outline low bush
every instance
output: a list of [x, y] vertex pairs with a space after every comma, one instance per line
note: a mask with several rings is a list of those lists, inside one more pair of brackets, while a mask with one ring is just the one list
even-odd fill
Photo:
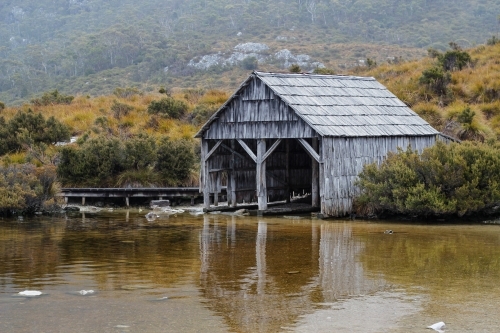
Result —
[[87, 186], [104, 187], [125, 186], [182, 185], [190, 175], [195, 164], [194, 144], [187, 140], [172, 140], [165, 138], [158, 142], [152, 137], [142, 134], [123, 141], [113, 137], [102, 136], [81, 141], [80, 145], [63, 146], [60, 151], [60, 160], [58, 165], [57, 172], [63, 184], [69, 186]]
[[40, 106], [54, 105], [61, 104], [71, 104], [75, 96], [60, 94], [57, 89], [53, 91], [46, 92], [39, 98], [32, 99], [31, 102], [33, 105]]
[[70, 136], [70, 131], [68, 127], [64, 125], [52, 116], [46, 120], [41, 113], [36, 113], [29, 109], [26, 111], [18, 111], [14, 117], [7, 123], [4, 118], [0, 117], [0, 156], [10, 151], [17, 151], [30, 146], [42, 143], [49, 144], [53, 144], [59, 141], [69, 140]]
[[453, 143], [447, 145], [439, 143], [432, 147], [425, 149], [421, 155], [410, 149], [396, 153], [390, 153], [385, 161], [379, 167], [375, 164], [366, 165], [359, 177], [357, 183], [361, 191], [355, 202], [356, 210], [360, 212], [372, 211], [376, 213], [401, 214], [416, 216], [464, 215], [480, 213], [491, 213], [500, 202], [500, 146], [473, 142], [465, 142], [461, 144]]
[[59, 185], [56, 180], [56, 174], [54, 166], [38, 168], [31, 164], [24, 164], [22, 165], [12, 165], [5, 167], [0, 166], [0, 216], [8, 216], [17, 214], [26, 215], [32, 214], [38, 211], [44, 211], [54, 210], [57, 205], [56, 195], [60, 190]]
[[160, 115], [168, 118], [179, 119], [185, 114], [188, 109], [188, 105], [184, 102], [180, 100], [177, 100], [171, 97], [163, 98], [158, 101], [153, 101], [149, 104], [147, 109], [148, 113]]

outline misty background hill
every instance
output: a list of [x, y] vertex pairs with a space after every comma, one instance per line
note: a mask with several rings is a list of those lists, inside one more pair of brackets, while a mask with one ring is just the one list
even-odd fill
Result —
[[0, 3], [0, 100], [12, 104], [19, 104], [45, 91], [56, 88], [65, 93], [99, 95], [112, 92], [116, 87], [134, 87], [151, 91], [160, 87], [197, 87], [234, 89], [250, 70], [283, 70], [293, 63], [298, 63], [305, 71], [320, 67], [331, 68], [340, 73], [350, 67], [362, 65], [367, 58], [382, 62], [404, 60], [425, 56], [427, 48], [446, 49], [450, 40], [463, 47], [469, 47], [483, 43], [492, 36], [498, 34], [499, 26], [500, 2], [496, 0], [326, 0], [144, 0], [140, 2], [124, 0], [5, 0]]

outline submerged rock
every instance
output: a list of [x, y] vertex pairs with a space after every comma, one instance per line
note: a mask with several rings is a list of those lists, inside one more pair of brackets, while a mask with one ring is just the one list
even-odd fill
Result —
[[41, 291], [31, 290], [27, 290], [17, 293], [22, 296], [24, 296], [33, 297], [42, 295], [42, 293]]
[[445, 323], [441, 321], [441, 322], [436, 323], [427, 327], [427, 328], [432, 329], [440, 333], [444, 333], [445, 325]]

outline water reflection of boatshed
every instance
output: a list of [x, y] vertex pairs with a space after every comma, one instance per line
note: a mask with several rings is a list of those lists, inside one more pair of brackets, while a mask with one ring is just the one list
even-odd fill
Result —
[[209, 120], [195, 136], [201, 138], [201, 189], [204, 194], [204, 205], [209, 208], [211, 196], [220, 192], [221, 185], [227, 185], [228, 204], [235, 206], [239, 203], [258, 202], [258, 210], [266, 210], [268, 202], [288, 200], [292, 193], [311, 193], [312, 205], [321, 209], [321, 213], [326, 216], [341, 216], [351, 212], [353, 198], [356, 193], [355, 180], [365, 164], [382, 161], [388, 152], [409, 146], [419, 151], [435, 143], [440, 134], [381, 84], [371, 77], [362, 77], [306, 74], [283, 74], [254, 72]]

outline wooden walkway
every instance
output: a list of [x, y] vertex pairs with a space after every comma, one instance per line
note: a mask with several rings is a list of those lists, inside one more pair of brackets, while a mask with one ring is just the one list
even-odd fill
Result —
[[[80, 197], [84, 206], [86, 198], [124, 198], [126, 206], [130, 206], [130, 198], [168, 199], [182, 199], [191, 200], [191, 204], [194, 205], [196, 199], [203, 197], [203, 193], [200, 194], [199, 187], [172, 187], [168, 188], [62, 188], [60, 196], [64, 197], [67, 204], [70, 197], [71, 198]], [[220, 196], [226, 195], [226, 188], [222, 186]]]

